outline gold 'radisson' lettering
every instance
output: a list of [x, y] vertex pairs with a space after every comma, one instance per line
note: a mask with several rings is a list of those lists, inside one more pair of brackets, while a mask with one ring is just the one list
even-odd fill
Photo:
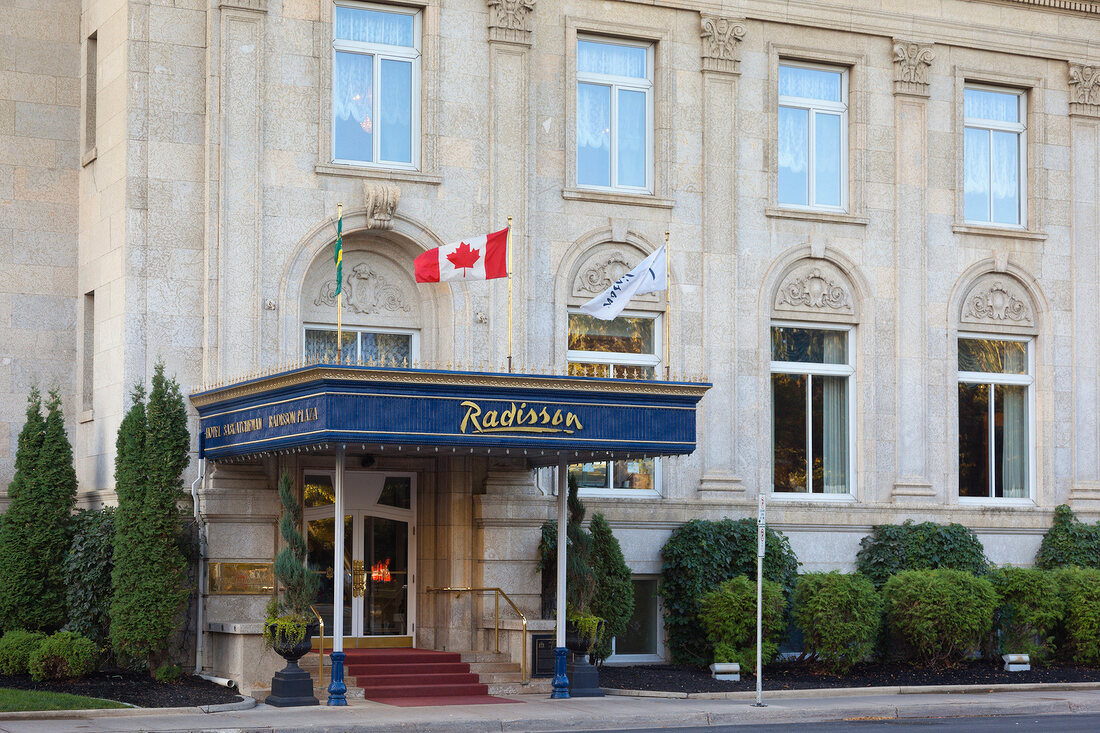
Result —
[[317, 420], [318, 414], [317, 407], [312, 407], [291, 411], [278, 413], [268, 416], [267, 427], [272, 428], [279, 427]]
[[517, 432], [540, 433], [573, 433], [583, 429], [582, 423], [573, 412], [557, 409], [551, 414], [544, 405], [539, 412], [525, 402], [518, 404], [511, 402], [506, 410], [483, 410], [479, 403], [466, 399], [459, 404], [467, 409], [460, 425], [460, 432], [465, 433]]

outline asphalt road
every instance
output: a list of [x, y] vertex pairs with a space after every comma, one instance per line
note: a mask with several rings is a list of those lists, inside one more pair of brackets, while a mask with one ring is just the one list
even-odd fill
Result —
[[1074, 715], [1048, 715], [939, 718], [923, 718], [864, 720], [850, 720], [834, 722], [784, 723], [761, 725], [667, 728], [669, 727], [618, 729], [614, 733], [647, 733], [651, 731], [693, 733], [777, 733], [796, 730], [800, 733], [866, 733], [870, 731], [934, 731], [938, 733], [1000, 733], [1004, 731], [1027, 731], [1031, 733], [1098, 733], [1100, 729], [1100, 714], [1078, 714]]

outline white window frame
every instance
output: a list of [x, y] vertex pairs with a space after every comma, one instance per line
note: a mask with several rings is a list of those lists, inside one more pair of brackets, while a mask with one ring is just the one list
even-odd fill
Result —
[[[1028, 203], [1027, 190], [1027, 90], [979, 83], [965, 83], [963, 94], [963, 196], [963, 220], [968, 224], [1016, 229], [1026, 229]], [[1017, 175], [1018, 223], [995, 222], [992, 218], [993, 192], [992, 178], [993, 160], [992, 131], [1014, 132], [1017, 136]], [[990, 138], [989, 203], [988, 217], [984, 219], [966, 219], [966, 150], [966, 129], [976, 129], [986, 131]], [[1013, 123], [965, 117], [965, 92], [970, 89], [1017, 96], [1018, 116], [1021, 122]]]
[[[348, 0], [334, 0], [333, 6], [371, 10], [393, 14], [414, 16], [414, 46], [410, 47], [352, 41], [335, 37], [335, 7], [333, 11], [331, 64], [333, 83], [330, 87], [329, 113], [330, 119], [330, 160], [335, 164], [372, 168], [378, 168], [416, 171], [420, 169], [421, 129], [421, 89], [422, 79], [421, 66], [423, 35], [423, 16], [420, 8], [359, 2]], [[387, 59], [412, 62], [411, 105], [410, 162], [380, 160], [381, 134], [372, 134], [372, 161], [336, 158], [335, 72], [337, 52], [347, 52], [373, 56], [372, 69], [372, 88], [374, 95], [372, 106], [372, 120], [380, 119], [381, 100], [378, 91], [380, 87], [381, 61]]]
[[612, 636], [611, 645], [612, 649], [611, 654], [603, 663], [611, 665], [629, 665], [641, 663], [665, 662], [664, 652], [665, 646], [663, 615], [663, 602], [659, 592], [660, 582], [660, 575], [645, 573], [633, 573], [630, 580], [652, 580], [658, 583], [658, 592], [656, 596], [656, 646], [657, 652], [653, 654], [616, 654], [616, 638]]
[[[654, 146], [655, 142], [654, 113], [654, 43], [650, 41], [638, 41], [578, 33], [575, 40], [578, 47], [575, 57], [579, 58], [579, 42], [585, 42], [642, 48], [646, 49], [646, 79], [600, 74], [575, 70], [574, 108], [577, 117], [573, 120], [574, 130], [574, 175], [578, 188], [589, 190], [615, 191], [639, 194], [652, 194], [654, 190]], [[582, 83], [611, 87], [610, 103], [611, 107], [610, 131], [611, 147], [609, 187], [580, 183], [579, 159], [579, 137], [576, 127], [579, 121], [580, 87]], [[646, 103], [646, 118], [645, 123], [646, 139], [644, 143], [646, 180], [645, 187], [618, 185], [617, 174], [619, 152], [618, 135], [618, 93], [620, 89], [645, 93]]]
[[[854, 326], [811, 322], [772, 320], [768, 328], [768, 348], [770, 353], [771, 328], [795, 328], [807, 330], [842, 331], [847, 333], [846, 351], [847, 355], [847, 364], [817, 364], [805, 362], [791, 362], [770, 360], [769, 379], [769, 415], [773, 416], [774, 408], [771, 392], [771, 374], [809, 375], [810, 379], [806, 389], [807, 431], [806, 441], [807, 473], [807, 493], [775, 491], [774, 480], [774, 424], [770, 424], [769, 445], [771, 468], [769, 481], [771, 497], [782, 500], [851, 501], [856, 495], [856, 417], [854, 349]], [[813, 489], [812, 464], [813, 422], [811, 418], [812, 376], [842, 376], [848, 378], [848, 467], [849, 487], [846, 493], [827, 494]]]
[[[777, 69], [785, 67], [821, 70], [841, 74], [841, 103], [817, 99], [778, 95], [778, 105], [776, 113], [778, 119], [778, 108], [785, 107], [808, 110], [809, 135], [807, 153], [808, 198], [806, 204], [779, 202], [778, 179], [778, 136], [776, 140], [776, 204], [785, 209], [847, 213], [849, 206], [849, 94], [849, 68], [841, 66], [780, 59]], [[839, 153], [840, 167], [840, 206], [816, 204], [815, 164], [816, 136], [816, 112], [840, 113], [840, 149]], [[775, 83], [778, 90], [778, 75]]]
[[[567, 364], [577, 362], [644, 367], [653, 367], [655, 377], [659, 375], [661, 360], [660, 354], [663, 353], [663, 314], [636, 310], [625, 310], [618, 316], [625, 317], [646, 318], [653, 321], [654, 333], [654, 354], [627, 354], [619, 352], [611, 352], [576, 350], [567, 350], [566, 355]], [[578, 495], [584, 497], [621, 497], [650, 498], [662, 496], [662, 472], [661, 459], [656, 457], [653, 459], [653, 489], [618, 489], [610, 487], [613, 481], [613, 470], [610, 464], [607, 471], [608, 483], [605, 488], [578, 487]], [[566, 324], [566, 343], [568, 343], [568, 315], [573, 314], [583, 314], [579, 309], [571, 308], [567, 311]], [[613, 461], [602, 461], [595, 459], [581, 463], [613, 463]]]
[[[1027, 387], [1028, 465], [1028, 478], [1027, 497], [994, 497], [996, 476], [995, 469], [995, 425], [992, 416], [995, 406], [992, 394], [989, 403], [991, 415], [987, 421], [989, 432], [988, 441], [989, 449], [990, 481], [987, 497], [966, 497], [961, 494], [962, 485], [957, 485], [956, 490], [960, 503], [994, 504], [998, 505], [1013, 504], [1030, 505], [1034, 503], [1036, 479], [1036, 439], [1035, 378], [1035, 338], [1031, 336], [1018, 336], [1003, 334], [972, 332], [958, 332], [956, 342], [956, 361], [957, 383], [1020, 386]], [[1001, 373], [958, 371], [958, 341], [963, 339], [1009, 341], [1025, 343], [1027, 348], [1027, 375]], [[955, 476], [958, 483], [959, 436], [956, 435], [955, 455], [956, 459]], [[958, 392], [956, 388], [956, 426], [958, 426]]]
[[[361, 339], [359, 335], [363, 333], [388, 334], [398, 334], [411, 336], [410, 345], [410, 367], [414, 363], [419, 361], [420, 333], [417, 329], [364, 326], [351, 326], [344, 324], [342, 328], [343, 333], [356, 332], [356, 345], [357, 363], [361, 362]], [[304, 355], [306, 351], [306, 331], [324, 331], [337, 332], [336, 324], [318, 323], [304, 323], [301, 332], [300, 353]]]

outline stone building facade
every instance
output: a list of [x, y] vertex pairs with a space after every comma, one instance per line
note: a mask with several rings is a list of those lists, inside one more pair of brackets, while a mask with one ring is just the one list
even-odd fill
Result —
[[[411, 0], [398, 3], [318, 0], [58, 0], [5, 4], [0, 54], [0, 316], [9, 325], [0, 362], [0, 476], [7, 479], [30, 384], [61, 387], [76, 449], [82, 502], [111, 501], [114, 438], [130, 389], [161, 358], [186, 389], [279, 368], [323, 351], [335, 321], [331, 260], [339, 205], [344, 235], [344, 319], [364, 360], [395, 339], [405, 359], [460, 368], [503, 369], [510, 350], [518, 371], [606, 370], [607, 376], [701, 374], [714, 384], [700, 406], [699, 448], [692, 456], [580, 470], [590, 511], [606, 513], [645, 594], [660, 568], [659, 547], [687, 519], [751, 515], [761, 491], [769, 496], [769, 521], [788, 535], [805, 569], [849, 568], [871, 525], [908, 519], [963, 523], [976, 531], [995, 563], [1029, 564], [1058, 503], [1094, 520], [1100, 511], [1100, 250], [1100, 3], [1083, 0], [945, 0], [936, 4], [823, 0], [640, 3], [585, 0]], [[482, 624], [469, 605], [425, 594], [428, 586], [500, 586], [535, 615], [539, 584], [534, 567], [539, 525], [553, 513], [553, 477], [516, 459], [369, 456], [370, 469], [416, 476], [417, 646], [469, 648]], [[270, 561], [276, 541], [274, 477], [283, 466], [302, 479], [322, 459], [292, 455], [206, 467], [198, 500], [209, 533], [208, 562]], [[457, 286], [414, 284], [412, 259], [427, 248], [505, 227], [513, 220], [512, 337], [505, 279]], [[646, 295], [628, 306], [632, 326], [604, 341], [575, 310], [666, 240], [672, 281], [665, 362], [665, 298]], [[255, 638], [226, 629], [260, 619], [263, 597], [225, 594], [208, 597], [210, 669], [242, 673]]]

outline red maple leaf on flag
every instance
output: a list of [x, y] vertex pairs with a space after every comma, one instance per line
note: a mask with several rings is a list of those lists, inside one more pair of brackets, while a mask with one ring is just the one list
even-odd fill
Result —
[[[464, 269], [472, 268], [481, 257], [479, 249], [471, 248], [466, 242], [461, 242], [459, 247], [453, 252], [446, 257], [456, 269]], [[462, 276], [465, 277], [465, 271]]]

